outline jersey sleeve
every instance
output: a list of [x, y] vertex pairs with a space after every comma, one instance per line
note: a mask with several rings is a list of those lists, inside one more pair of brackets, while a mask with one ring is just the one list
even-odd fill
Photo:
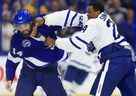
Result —
[[83, 32], [79, 32], [68, 38], [58, 38], [55, 43], [56, 43], [56, 46], [61, 49], [65, 50], [69, 52], [76, 51], [85, 51], [85, 52], [89, 51], [91, 43], [90, 45], [90, 43], [94, 41], [94, 39], [96, 36], [98, 32], [96, 27], [95, 23], [94, 23], [91, 21], [87, 23], [86, 28]]
[[61, 49], [57, 48], [56, 49], [56, 56], [55, 56], [58, 63], [62, 62], [67, 60], [69, 55], [68, 54], [67, 52]]
[[49, 25], [50, 18], [49, 20], [48, 15], [44, 15], [46, 16], [43, 16], [44, 22], [45, 25]]
[[11, 48], [9, 53], [8, 54], [7, 60], [6, 63], [6, 79], [9, 80], [13, 80], [15, 76], [15, 72], [18, 64], [21, 62], [21, 58], [19, 56], [16, 52], [15, 45], [16, 47], [15, 43], [14, 38], [13, 40], [14, 36], [11, 41]]
[[[56, 12], [43, 16], [43, 18], [45, 22], [44, 24], [49, 25], [47, 26], [52, 25], [59, 25], [57, 24], [59, 20], [58, 21], [59, 17], [58, 19], [59, 15], [60, 14], [58, 14]], [[61, 21], [60, 20], [60, 22], [61, 22]]]
[[88, 21], [88, 18], [87, 13], [83, 15], [83, 26], [85, 26], [87, 21]]
[[45, 36], [49, 37], [48, 36], [54, 39], [57, 39], [57, 35], [56, 35], [58, 31], [61, 31], [62, 29], [62, 27], [60, 26], [48, 26], [44, 24], [44, 25], [41, 26], [37, 28], [37, 30], [41, 35]]

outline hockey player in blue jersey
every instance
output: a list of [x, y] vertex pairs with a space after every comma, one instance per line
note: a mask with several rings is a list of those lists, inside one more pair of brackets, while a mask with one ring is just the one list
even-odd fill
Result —
[[135, 69], [134, 65], [135, 65], [133, 61], [132, 62], [130, 47], [129, 43], [126, 41], [124, 37], [119, 34], [116, 25], [107, 13], [108, 12], [104, 12], [104, 8], [102, 4], [98, 3], [94, 3], [96, 4], [90, 4], [88, 12], [88, 15], [89, 19], [85, 26], [87, 26], [85, 31], [77, 33], [72, 36], [68, 38], [59, 38], [54, 42], [57, 47], [70, 52], [77, 51], [89, 51], [90, 42], [92, 42], [91, 45], [93, 43], [96, 49], [94, 49], [98, 52], [98, 56], [101, 64], [103, 64], [103, 67], [101, 71], [98, 75], [96, 79], [92, 89], [90, 93], [94, 95], [95, 96], [111, 96], [112, 93], [116, 86], [117, 87], [119, 88], [122, 95], [123, 96], [136, 96], [136, 84], [134, 70]]
[[6, 64], [6, 72], [7, 86], [10, 87], [14, 78], [16, 69], [19, 63], [23, 60], [23, 66], [20, 75], [16, 90], [15, 96], [33, 96], [33, 94], [37, 86], [41, 86], [44, 90], [47, 95], [48, 96], [66, 96], [65, 90], [64, 90], [57, 72], [57, 62], [59, 62], [65, 60], [67, 57], [67, 53], [66, 53], [62, 50], [61, 50], [56, 47], [50, 48], [43, 42], [44, 40], [45, 39], [41, 37], [43, 36], [39, 36], [31, 37], [31, 34], [34, 28], [37, 29], [33, 26], [32, 21], [32, 17], [30, 13], [26, 10], [20, 10], [16, 15], [13, 20], [16, 28], [15, 34], [13, 36], [11, 42], [11, 48], [9, 53], [8, 56]]

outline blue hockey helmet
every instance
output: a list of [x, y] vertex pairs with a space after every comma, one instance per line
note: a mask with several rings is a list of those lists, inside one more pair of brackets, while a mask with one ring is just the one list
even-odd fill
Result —
[[28, 10], [24, 9], [20, 10], [19, 10], [15, 16], [13, 20], [13, 23], [18, 25], [26, 23], [30, 23], [32, 20], [32, 16], [29, 12]]

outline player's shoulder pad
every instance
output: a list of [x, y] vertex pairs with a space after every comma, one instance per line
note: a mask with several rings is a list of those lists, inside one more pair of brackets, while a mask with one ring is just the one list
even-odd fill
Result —
[[93, 26], [97, 25], [98, 22], [97, 19], [89, 19], [86, 24], [86, 25]]
[[12, 31], [15, 33], [12, 35], [12, 39], [16, 40], [21, 37], [21, 35], [19, 31], [17, 30]]
[[101, 23], [102, 22], [104, 22], [111, 17], [109, 15], [107, 12], [103, 12], [97, 17], [97, 21]]

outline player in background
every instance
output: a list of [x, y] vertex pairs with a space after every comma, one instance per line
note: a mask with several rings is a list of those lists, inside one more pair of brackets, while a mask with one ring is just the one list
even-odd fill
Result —
[[85, 26], [87, 26], [85, 31], [75, 34], [71, 37], [67, 38], [59, 38], [55, 41], [55, 45], [59, 48], [72, 52], [71, 51], [79, 50], [77, 51], [90, 51], [89, 48], [91, 42], [91, 44], [93, 43], [95, 47], [98, 52], [99, 60], [100, 58], [100, 63], [103, 64], [103, 68], [102, 69], [98, 75], [96, 79], [92, 89], [90, 93], [96, 96], [111, 96], [112, 93], [116, 86], [117, 87], [120, 89], [122, 96], [136, 96], [136, 90], [135, 92], [136, 86], [134, 71], [134, 62], [132, 61], [130, 49], [131, 49], [129, 44], [124, 38], [124, 37], [119, 34], [115, 23], [112, 20], [109, 15], [105, 12], [104, 13], [104, 8], [102, 4], [100, 3], [96, 3], [94, 4], [90, 4], [88, 11], [88, 17], [91, 18], [93, 17], [93, 19], [89, 19]]
[[32, 21], [33, 19], [30, 13], [26, 10], [20, 10], [16, 15], [14, 18], [13, 22], [14, 22], [16, 30], [15, 33], [12, 38], [11, 43], [11, 48], [9, 53], [8, 56], [6, 64], [6, 74], [7, 84], [7, 88], [10, 88], [12, 84], [15, 74], [16, 69], [21, 60], [23, 60], [23, 67], [21, 71], [19, 79], [16, 90], [15, 96], [33, 96], [34, 91], [35, 91], [37, 86], [41, 86], [48, 96], [66, 96], [65, 90], [64, 90], [59, 77], [58, 78], [58, 73], [57, 69], [58, 63], [56, 62], [60, 62], [66, 59], [68, 55], [67, 54], [67, 53], [62, 50], [57, 48], [58, 47], [50, 48], [46, 45], [44, 41], [45, 38], [39, 35], [34, 36], [36, 37], [31, 37], [32, 30], [33, 31], [39, 31], [39, 29], [37, 29], [36, 25], [34, 25]]

